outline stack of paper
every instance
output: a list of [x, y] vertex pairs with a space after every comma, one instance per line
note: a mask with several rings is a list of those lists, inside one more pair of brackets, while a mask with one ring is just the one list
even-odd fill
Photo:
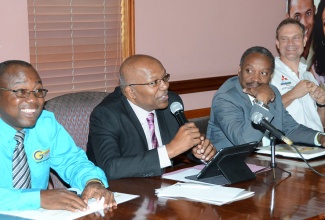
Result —
[[192, 183], [177, 183], [166, 188], [156, 189], [156, 193], [158, 197], [184, 198], [188, 199], [202, 202], [217, 205], [221, 205], [248, 198], [254, 195], [254, 192], [246, 191], [243, 189], [231, 187], [226, 187], [218, 185], [207, 185]]
[[[56, 219], [65, 220], [69, 220], [78, 218], [89, 214], [95, 212], [99, 212], [104, 216], [103, 210], [104, 198], [101, 199], [103, 200], [97, 201], [94, 199], [89, 199], [88, 203], [89, 209], [90, 210], [85, 211], [69, 212], [71, 211], [63, 210], [47, 210], [42, 208], [35, 210], [28, 210], [20, 211], [16, 210], [12, 211], [0, 211], [0, 214], [10, 215], [12, 216], [16, 216], [28, 219], [37, 219], [44, 220], [42, 219], [51, 220], [58, 220]], [[122, 193], [115, 192], [114, 195], [115, 199], [118, 205], [119, 204], [128, 201], [135, 198], [139, 197], [138, 195], [134, 195]]]

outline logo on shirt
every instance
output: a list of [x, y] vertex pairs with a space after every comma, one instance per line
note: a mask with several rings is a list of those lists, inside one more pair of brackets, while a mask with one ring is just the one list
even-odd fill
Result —
[[281, 81], [281, 85], [289, 85], [292, 83], [287, 79], [289, 78], [287, 78], [283, 75], [282, 74]]
[[38, 163], [45, 161], [48, 159], [49, 159], [50, 153], [50, 149], [46, 149], [48, 150], [38, 150], [34, 152], [33, 156], [34, 160]]

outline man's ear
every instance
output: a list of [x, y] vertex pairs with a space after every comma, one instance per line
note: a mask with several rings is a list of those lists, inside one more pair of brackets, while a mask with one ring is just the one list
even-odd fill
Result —
[[127, 97], [127, 98], [131, 99], [135, 99], [136, 95], [135, 94], [134, 88], [130, 87], [132, 86], [127, 86], [125, 89], [125, 93]]
[[307, 36], [304, 36], [304, 40], [303, 38], [304, 44], [304, 48], [306, 46], [307, 38]]
[[276, 46], [279, 51], [279, 42], [280, 41], [276, 40]]
[[239, 66], [238, 72], [238, 76], [239, 76], [241, 71], [241, 67]]

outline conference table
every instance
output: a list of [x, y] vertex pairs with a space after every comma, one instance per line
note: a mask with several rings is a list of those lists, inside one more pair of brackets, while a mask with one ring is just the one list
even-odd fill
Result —
[[[325, 219], [325, 178], [316, 174], [301, 160], [276, 157], [276, 168], [256, 174], [256, 179], [230, 185], [232, 187], [236, 187], [255, 192], [255, 196], [242, 200], [220, 206], [183, 199], [175, 199], [159, 198], [154, 194], [156, 189], [174, 184], [176, 181], [165, 179], [159, 177], [137, 178], [128, 178], [110, 181], [110, 190], [112, 191], [139, 195], [140, 197], [118, 205], [117, 209], [106, 213], [103, 217], [97, 214], [91, 214], [79, 219], [170, 219], [174, 220], [179, 219], [217, 219], [221, 220], [226, 219], [297, 219]], [[246, 161], [248, 163], [268, 167], [271, 161], [270, 156], [253, 153]], [[321, 157], [309, 161], [311, 166], [321, 173], [325, 173], [325, 158]], [[194, 165], [192, 164], [182, 164], [165, 170], [169, 172]], [[273, 179], [273, 169], [275, 172], [275, 182]], [[292, 172], [290, 177], [285, 171]]]

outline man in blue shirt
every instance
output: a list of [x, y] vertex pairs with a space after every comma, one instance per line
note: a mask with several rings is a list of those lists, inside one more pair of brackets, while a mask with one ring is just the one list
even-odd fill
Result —
[[[103, 171], [88, 160], [85, 153], [81, 148], [77, 147], [71, 137], [63, 127], [56, 120], [53, 113], [43, 110], [44, 98], [48, 90], [43, 89], [42, 82], [36, 70], [28, 62], [13, 60], [0, 63], [0, 164], [1, 170], [0, 193], [1, 197], [0, 206], [0, 210], [16, 210], [37, 209], [41, 207], [47, 209], [60, 209], [72, 211], [82, 210], [83, 211], [87, 209], [87, 201], [91, 198], [100, 199], [104, 197], [104, 207], [110, 208], [116, 205], [113, 194], [105, 188], [108, 187], [107, 180]], [[17, 143], [14, 138], [18, 130], [25, 134], [23, 144], [28, 162], [27, 162], [30, 172], [30, 178], [25, 182], [30, 182], [30, 186], [17, 188], [14, 183], [13, 176], [13, 156]], [[65, 189], [56, 189], [48, 190], [49, 174], [50, 168], [54, 169], [60, 176], [65, 181], [73, 187], [83, 190], [81, 198], [75, 194]]]

